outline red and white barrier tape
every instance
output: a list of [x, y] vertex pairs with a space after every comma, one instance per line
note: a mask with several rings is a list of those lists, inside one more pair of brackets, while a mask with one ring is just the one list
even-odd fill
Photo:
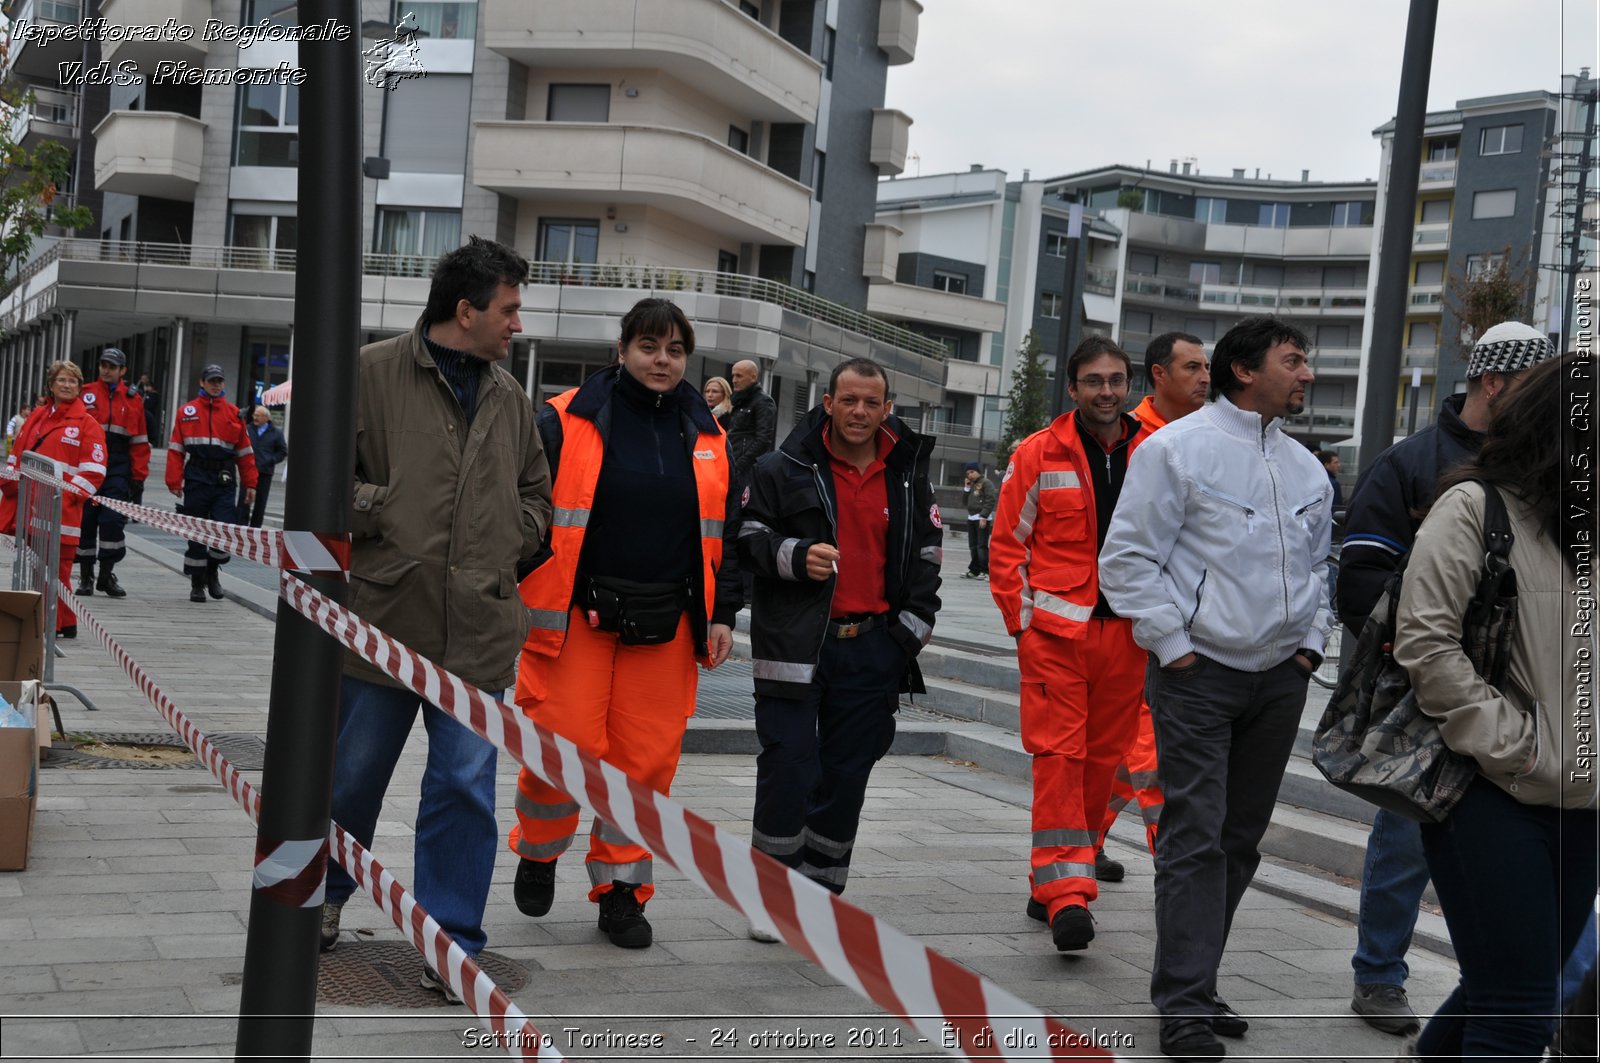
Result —
[[[301, 531], [277, 531], [221, 522], [167, 511], [99, 495], [87, 495], [86, 501], [115, 511], [149, 526], [159, 528], [223, 552], [273, 567], [301, 573], [347, 573], [349, 560], [349, 538]], [[54, 476], [30, 469], [27, 476], [69, 492], [85, 495], [80, 487]], [[0, 479], [18, 480], [23, 474], [13, 468], [0, 469]]]
[[[944, 1048], [953, 1029], [956, 1054], [971, 1058], [1030, 1059], [1111, 1059], [1115, 1056], [1002, 988], [921, 944], [753, 848], [746, 842], [629, 777], [611, 764], [580, 751], [571, 741], [533, 724], [524, 714], [493, 699], [285, 572], [280, 575], [281, 592], [293, 607], [363, 659], [480, 734], [517, 761], [761, 926], [774, 926], [782, 939], [818, 966]], [[1001, 1017], [1022, 1035], [1004, 1039], [995, 1025]]]
[[[332, 824], [327, 842], [341, 864], [420, 952], [429, 966], [446, 979], [473, 1012], [490, 1023], [497, 1044], [504, 1045], [513, 1057], [557, 1063], [565, 1058], [553, 1047], [554, 1039], [544, 1036], [496, 983], [477, 965], [376, 858], [340, 826]], [[261, 795], [88, 610], [84, 610], [65, 583], [56, 584], [61, 598], [121, 667], [192, 752], [243, 809], [252, 822], [259, 822]], [[315, 858], [321, 845], [301, 847], [308, 851], [291, 856], [283, 845], [273, 851], [285, 871], [279, 874], [285, 882], [295, 878], [292, 865], [304, 857]], [[320, 896], [320, 879], [314, 892]]]

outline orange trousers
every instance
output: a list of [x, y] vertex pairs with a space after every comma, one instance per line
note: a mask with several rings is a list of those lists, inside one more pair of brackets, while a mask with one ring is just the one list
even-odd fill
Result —
[[[688, 718], [694, 711], [698, 680], [692, 636], [685, 616], [673, 641], [653, 646], [622, 646], [616, 634], [590, 629], [582, 611], [573, 609], [561, 654], [555, 658], [523, 651], [514, 699], [531, 721], [571, 740], [582, 750], [607, 761], [655, 791], [666, 794], [675, 775]], [[508, 835], [511, 850], [527, 860], [553, 861], [569, 848], [577, 831], [580, 809], [570, 796], [523, 768], [518, 772], [517, 822]], [[589, 899], [595, 901], [617, 881], [641, 884], [635, 895], [642, 904], [654, 893], [651, 853], [598, 816], [593, 823], [586, 864], [591, 884]]]
[[1025, 750], [1032, 755], [1033, 793], [1030, 889], [1034, 899], [1046, 905], [1051, 918], [1066, 905], [1087, 905], [1097, 897], [1093, 857], [1110, 796], [1113, 773], [1135, 739], [1142, 696], [1146, 656], [1133, 641], [1131, 621], [1091, 618], [1083, 638], [1061, 638], [1029, 627], [1018, 641], [1021, 688], [1021, 736]]
[[1148, 703], [1141, 701], [1135, 741], [1114, 773], [1110, 800], [1098, 840], [1098, 847], [1103, 847], [1108, 832], [1122, 810], [1132, 801], [1137, 801], [1145, 829], [1147, 845], [1153, 856], [1158, 823], [1164, 800], [1158, 781], [1155, 736]]

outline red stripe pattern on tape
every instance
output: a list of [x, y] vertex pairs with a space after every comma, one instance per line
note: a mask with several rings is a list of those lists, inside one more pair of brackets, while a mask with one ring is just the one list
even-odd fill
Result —
[[[554, 1039], [543, 1034], [478, 965], [458, 947], [444, 930], [367, 849], [335, 823], [330, 825], [330, 836], [316, 847], [327, 847], [418, 950], [433, 969], [446, 979], [469, 1007], [496, 1032], [495, 1042], [515, 1058], [560, 1063], [565, 1059], [554, 1047]], [[65, 583], [57, 583], [58, 593], [75, 611], [79, 623], [91, 632], [195, 755], [255, 823], [259, 821], [261, 795], [159, 687], [151, 677], [79, 602]], [[256, 877], [260, 880], [261, 853], [258, 848]], [[319, 904], [323, 885], [316, 883]], [[310, 841], [286, 844], [311, 846]]]
[[266, 894], [279, 904], [292, 907], [320, 907], [324, 899], [325, 862], [328, 846], [327, 838], [303, 840], [271, 841], [258, 837], [252, 888]]
[[[783, 940], [818, 966], [944, 1048], [964, 1057], [1017, 1060], [1117, 1058], [1002, 988], [929, 949], [753, 848], [667, 797], [635, 781], [614, 766], [580, 751], [571, 741], [546, 730], [443, 669], [286, 572], [280, 575], [281, 593], [291, 606], [355, 653], [480, 734], [550, 784], [562, 790], [760, 926], [773, 926]], [[1034, 1036], [1007, 1046], [995, 1023], [1000, 1018]]]

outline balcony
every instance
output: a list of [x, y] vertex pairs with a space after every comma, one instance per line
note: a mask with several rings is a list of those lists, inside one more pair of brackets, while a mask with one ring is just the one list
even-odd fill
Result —
[[874, 109], [869, 161], [878, 167], [880, 176], [897, 176], [904, 171], [909, 145], [909, 130], [913, 120], [902, 111], [891, 109]]
[[659, 70], [752, 118], [774, 122], [816, 123], [821, 91], [821, 65], [724, 0], [683, 0], [670, 4], [652, 0], [544, 0], [538, 6], [538, 18], [530, 18], [526, 0], [483, 0], [479, 10], [484, 46], [516, 62], [537, 69], [586, 67]]
[[1420, 369], [1427, 373], [1435, 371], [1437, 367], [1437, 348], [1430, 346], [1405, 347], [1402, 352], [1401, 369]]
[[886, 283], [869, 286], [867, 308], [870, 314], [892, 320], [914, 322], [978, 332], [996, 332], [1004, 329], [1006, 304], [986, 299], [903, 283]]
[[741, 153], [699, 134], [669, 128], [608, 123], [482, 121], [475, 123], [472, 182], [487, 190], [516, 198], [612, 204], [635, 203], [655, 206], [742, 242], [804, 244], [809, 220], [811, 190]]
[[9, 134], [11, 141], [26, 150], [31, 150], [45, 139], [70, 140], [74, 138], [80, 98], [80, 92], [41, 88], [31, 90], [33, 100], [11, 115]]
[[863, 262], [863, 276], [872, 284], [893, 283], [897, 274], [900, 238], [903, 234], [901, 229], [891, 224], [874, 222], [865, 224], [865, 242]]
[[1338, 375], [1353, 373], [1360, 368], [1361, 352], [1359, 348], [1319, 347], [1314, 348], [1311, 357], [1311, 364], [1314, 371], [1320, 375], [1326, 372]]
[[137, 196], [150, 196], [192, 202], [200, 179], [205, 124], [190, 116], [169, 112], [139, 111], [113, 111], [94, 128], [95, 186], [98, 190]]
[[[40, 40], [13, 36], [7, 58], [8, 65], [0, 71], [0, 75], [11, 73], [30, 79], [44, 81], [51, 85], [60, 85], [56, 64], [82, 60], [83, 41], [60, 39], [45, 42]], [[79, 0], [25, 0], [8, 11], [14, 35], [18, 23], [25, 22], [32, 28], [48, 31], [79, 23], [83, 16]]]
[[1450, 223], [1446, 222], [1436, 223], [1418, 224], [1414, 230], [1414, 246], [1435, 249], [1442, 249], [1448, 245], [1450, 232]]
[[[212, 0], [102, 0], [100, 15], [113, 25], [145, 27], [160, 27], [170, 23], [200, 29], [212, 15]], [[207, 54], [207, 46], [198, 32], [187, 41], [161, 39], [108, 41], [102, 45], [102, 57], [114, 66], [123, 61], [133, 61], [147, 77], [154, 71], [157, 63], [164, 61], [200, 63]]]
[[1301, 414], [1289, 416], [1285, 419], [1288, 426], [1302, 428], [1344, 430], [1354, 430], [1357, 410], [1353, 407], [1319, 406], [1307, 406]]
[[992, 364], [951, 359], [946, 362], [945, 388], [949, 391], [975, 395], [998, 395], [1000, 391], [1000, 367]]
[[1443, 162], [1426, 162], [1422, 164], [1419, 174], [1418, 191], [1439, 190], [1454, 187], [1456, 180], [1457, 164], [1454, 160]]
[[889, 65], [902, 65], [911, 62], [914, 58], [918, 33], [919, 19], [924, 6], [917, 0], [881, 0], [877, 45], [887, 54]]
[[1145, 301], [1151, 300], [1174, 303], [1192, 307], [1200, 302], [1200, 288], [1196, 285], [1183, 282], [1176, 279], [1129, 272], [1124, 281], [1124, 294]]
[[1115, 296], [1118, 275], [1116, 269], [1110, 267], [1090, 265], [1086, 267], [1085, 290], [1092, 293], [1110, 296]]
[[1442, 311], [1444, 285], [1414, 285], [1409, 289], [1408, 306], [1408, 313], [1438, 313]]

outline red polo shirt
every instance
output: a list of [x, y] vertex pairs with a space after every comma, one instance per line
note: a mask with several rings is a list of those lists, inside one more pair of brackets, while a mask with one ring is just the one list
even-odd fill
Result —
[[884, 591], [889, 517], [885, 459], [898, 440], [887, 428], [879, 428], [876, 457], [864, 472], [832, 451], [830, 440], [830, 425], [822, 433], [835, 488], [839, 562], [831, 612], [833, 618], [885, 613], [890, 608]]

